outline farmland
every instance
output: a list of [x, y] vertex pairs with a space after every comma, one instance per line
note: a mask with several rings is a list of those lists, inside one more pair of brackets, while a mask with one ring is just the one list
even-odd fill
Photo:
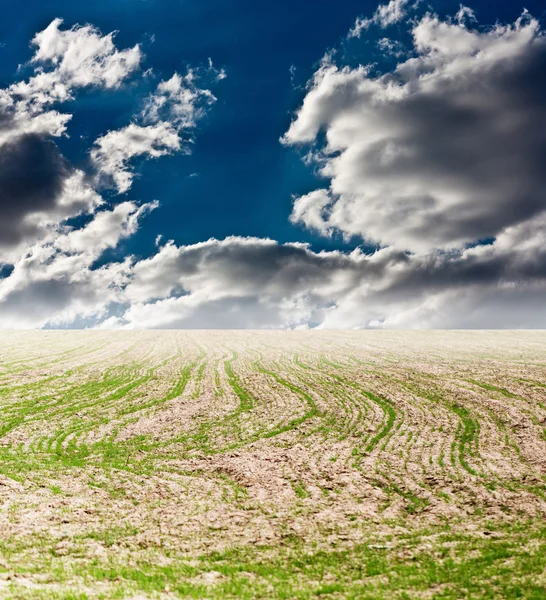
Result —
[[312, 332], [175, 332], [44, 331], [0, 333], [0, 598], [545, 598], [546, 586], [546, 332]]

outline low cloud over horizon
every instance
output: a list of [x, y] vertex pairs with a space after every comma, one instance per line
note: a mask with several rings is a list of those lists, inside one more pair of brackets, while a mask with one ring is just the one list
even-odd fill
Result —
[[[391, 0], [369, 15], [357, 15], [337, 49], [327, 46], [304, 90], [293, 90], [293, 112], [289, 126], [272, 141], [285, 155], [299, 153], [317, 185], [292, 190], [294, 201], [286, 220], [294, 241], [238, 233], [184, 244], [163, 234], [160, 217], [164, 204], [161, 189], [145, 199], [133, 196], [135, 185], [153, 166], [163, 179], [183, 177], [168, 161], [177, 155], [188, 158], [215, 126], [214, 111], [230, 109], [221, 94], [230, 87], [230, 64], [217, 68], [215, 59], [193, 65], [183, 62], [164, 76], [157, 72], [142, 43], [121, 44], [118, 36], [88, 24], [68, 26], [58, 17], [31, 39], [32, 53], [11, 84], [0, 91], [0, 328], [88, 327], [109, 328], [546, 328], [546, 38], [540, 22], [526, 11], [511, 23], [479, 26], [477, 12], [466, 6], [444, 17], [397, 0]], [[89, 103], [124, 92], [133, 103], [132, 110], [90, 138], [79, 135], [85, 151], [76, 154], [69, 144], [78, 133], [78, 112]], [[366, 58], [367, 41], [372, 41], [388, 59], [383, 70]], [[137, 244], [144, 226], [157, 241], [152, 251]], [[180, 221], [191, 212], [184, 196], [175, 199]], [[340, 50], [348, 45], [363, 56], [356, 63]], [[314, 250], [315, 242], [336, 240], [337, 247]], [[245, 132], [233, 131], [230, 136], [245, 138]]]

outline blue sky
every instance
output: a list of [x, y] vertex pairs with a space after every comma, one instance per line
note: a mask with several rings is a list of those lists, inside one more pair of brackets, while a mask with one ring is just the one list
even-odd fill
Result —
[[[183, 248], [213, 238], [221, 240], [229, 236], [269, 238], [279, 243], [309, 243], [313, 252], [340, 250], [346, 254], [359, 246], [366, 252], [397, 245], [397, 234], [384, 235], [356, 227], [332, 225], [321, 231], [304, 218], [290, 220], [294, 200], [328, 186], [328, 177], [318, 175], [318, 161], [305, 162], [304, 155], [324, 144], [323, 131], [310, 143], [281, 144], [279, 139], [286, 134], [313, 86], [309, 84], [327, 51], [335, 50], [332, 61], [340, 68], [358, 69], [359, 65], [372, 65], [369, 78], [388, 72], [411, 55], [412, 29], [427, 11], [443, 22], [453, 21], [461, 3], [442, 0], [404, 7], [404, 17], [386, 27], [373, 23], [357, 37], [347, 37], [357, 18], [371, 18], [378, 6], [376, 2], [345, 0], [261, 3], [248, 0], [212, 0], [205, 2], [162, 0], [71, 2], [55, 0], [44, 2], [26, 1], [23, 6], [5, 2], [5, 17], [0, 25], [0, 83], [3, 88], [32, 77], [34, 66], [28, 64], [35, 50], [29, 44], [36, 33], [45, 29], [56, 18], [62, 18], [64, 29], [90, 24], [105, 34], [116, 30], [115, 45], [120, 50], [139, 44], [144, 57], [138, 74], [109, 89], [91, 86], [78, 91], [71, 100], [56, 107], [72, 114], [68, 136], [57, 136], [54, 141], [62, 155], [76, 168], [86, 171], [93, 142], [108, 132], [122, 129], [134, 120], [160, 81], [193, 68], [200, 74], [199, 85], [210, 90], [217, 99], [191, 133], [190, 152], [174, 152], [157, 159], [136, 158], [132, 164], [136, 177], [126, 193], [104, 188], [97, 189], [110, 209], [126, 201], [142, 204], [157, 200], [160, 206], [148, 212], [136, 229], [95, 258], [92, 268], [131, 256], [141, 259], [155, 256], [157, 235]], [[544, 14], [543, 3], [534, 0], [527, 2], [468, 2], [474, 16], [464, 26], [484, 34], [496, 23], [514, 24], [525, 7], [540, 24]], [[475, 226], [476, 234], [449, 239], [450, 249], [469, 247], [486, 238], [492, 244], [501, 228]], [[60, 225], [84, 228], [96, 213], [74, 213]], [[393, 55], [377, 45], [384, 37], [405, 44], [406, 54]], [[401, 251], [424, 251], [405, 242], [405, 232], [400, 232]], [[12, 258], [3, 261], [6, 274], [16, 261]], [[173, 296], [188, 293], [188, 288], [181, 284]], [[361, 326], [379, 321], [366, 315]], [[339, 304], [335, 298], [322, 304], [322, 308]], [[226, 77], [218, 81], [213, 75], [223, 69]], [[306, 322], [320, 322], [322, 317], [315, 315]], [[217, 71], [206, 70], [210, 59]], [[446, 240], [438, 240], [438, 248], [441, 252]], [[81, 323], [77, 310], [69, 314]], [[40, 324], [58, 319], [54, 315]], [[84, 322], [95, 322], [86, 314]]]
[[[358, 14], [375, 8], [372, 2], [335, 2], [323, 0], [311, 3], [278, 2], [273, 4], [248, 1], [214, 1], [202, 3], [186, 1], [129, 1], [108, 2], [33, 2], [26, 14], [32, 17], [19, 20], [15, 29], [7, 18], [0, 34], [5, 45], [2, 49], [2, 81], [10, 84], [18, 65], [30, 58], [29, 39], [56, 17], [62, 17], [67, 25], [90, 22], [105, 32], [119, 30], [116, 40], [120, 48], [142, 42], [147, 64], [159, 77], [190, 66], [205, 65], [210, 57], [217, 66], [225, 67], [228, 77], [213, 89], [219, 100], [201, 126], [192, 156], [177, 155], [144, 165], [129, 195], [143, 200], [157, 198], [162, 204], [129, 245], [132, 252], [150, 252], [158, 232], [181, 243], [194, 243], [212, 236], [241, 235], [269, 236], [283, 241], [318, 238], [316, 242], [324, 246], [325, 240], [307, 234], [289, 223], [291, 195], [313, 189], [313, 171], [302, 164], [298, 153], [284, 148], [277, 142], [290, 123], [290, 116], [303, 96], [302, 89], [325, 50], [346, 34]], [[127, 124], [136, 108], [134, 89], [110, 94], [91, 94], [89, 98], [79, 99], [73, 109], [73, 139], [64, 145], [70, 158], [88, 150], [86, 145], [77, 143], [77, 134], [92, 138], [106, 130]], [[297, 69], [291, 82], [290, 68], [293, 64]]]
[[[162, 206], [148, 217], [137, 234], [122, 244], [118, 251], [150, 255], [158, 233], [181, 244], [191, 244], [213, 237], [222, 238], [229, 235], [268, 237], [284, 242], [307, 241], [316, 249], [353, 247], [363, 242], [357, 238], [345, 243], [339, 235], [330, 240], [288, 222], [293, 196], [311, 191], [317, 184], [314, 168], [303, 164], [299, 150], [282, 146], [278, 141], [288, 128], [292, 115], [305, 96], [305, 85], [328, 48], [337, 48], [348, 64], [386, 61], [374, 43], [383, 33], [373, 30], [367, 38], [347, 43], [345, 37], [359, 15], [371, 15], [377, 6], [376, 1], [330, 0], [264, 3], [250, 0], [210, 0], [204, 3], [185, 0], [126, 0], [82, 2], [53, 1], [25, 1], [25, 16], [21, 18], [16, 4], [9, 3], [8, 16], [0, 27], [1, 51], [1, 77], [4, 84], [12, 83], [18, 65], [30, 59], [29, 39], [58, 16], [68, 25], [91, 23], [105, 33], [117, 29], [116, 43], [121, 48], [141, 43], [146, 56], [145, 67], [152, 68], [158, 78], [192, 66], [206, 65], [209, 58], [225, 69], [228, 77], [213, 88], [218, 101], [200, 126], [192, 154], [172, 156], [142, 164], [139, 176], [126, 197], [143, 201], [158, 199]], [[90, 93], [70, 106], [74, 115], [70, 140], [62, 140], [62, 150], [71, 160], [82, 160], [89, 147], [85, 140], [128, 123], [150, 85], [108, 93]], [[512, 22], [525, 6], [537, 17], [543, 10], [541, 2], [472, 2], [481, 26], [500, 20]], [[443, 1], [432, 3], [438, 14], [455, 14], [460, 2]], [[395, 35], [405, 36], [404, 27], [395, 27]]]

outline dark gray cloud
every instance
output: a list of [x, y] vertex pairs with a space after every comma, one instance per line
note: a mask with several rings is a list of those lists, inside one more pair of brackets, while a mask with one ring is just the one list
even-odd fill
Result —
[[40, 213], [56, 212], [57, 205], [62, 197], [67, 179], [74, 173], [74, 169], [61, 154], [54, 143], [37, 134], [24, 134], [3, 145], [0, 152], [0, 246], [11, 246], [20, 243], [25, 237], [33, 234], [40, 224], [38, 218], [33, 222], [28, 221], [29, 215]]

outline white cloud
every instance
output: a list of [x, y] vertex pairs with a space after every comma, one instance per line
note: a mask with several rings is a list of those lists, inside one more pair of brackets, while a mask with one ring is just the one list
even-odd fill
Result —
[[333, 228], [328, 225], [327, 209], [331, 202], [331, 198], [327, 189], [318, 189], [298, 198], [294, 205], [290, 220], [295, 224], [302, 222], [309, 228], [318, 232], [326, 236], [330, 236], [333, 232]]
[[198, 120], [204, 116], [207, 107], [217, 100], [209, 90], [199, 88], [196, 84], [196, 75], [191, 69], [184, 78], [176, 73], [168, 80], [159, 82], [156, 90], [147, 100], [139, 121], [130, 124], [122, 129], [109, 132], [95, 141], [95, 145], [91, 152], [91, 158], [104, 184], [104, 178], [112, 180], [119, 193], [124, 193], [130, 189], [134, 176], [131, 162], [134, 157], [141, 156], [155, 158], [182, 150], [189, 153], [191, 138], [182, 139], [182, 135], [196, 126]]
[[135, 157], [145, 155], [151, 158], [157, 158], [181, 149], [181, 141], [178, 133], [169, 123], [161, 122], [154, 125], [143, 126], [133, 123], [119, 130], [111, 131], [96, 140], [95, 145], [91, 152], [91, 158], [102, 176], [111, 177], [119, 193], [124, 193], [131, 187], [134, 175], [129, 163]]
[[[168, 80], [159, 83], [155, 92], [148, 100], [143, 113], [144, 121], [155, 123], [165, 120], [169, 122], [178, 129], [185, 129], [195, 127], [197, 120], [205, 114], [205, 107], [217, 100], [209, 90], [199, 88], [196, 83], [197, 77], [191, 69], [184, 77], [176, 73]], [[224, 73], [221, 79], [226, 78]]]
[[[470, 29], [471, 14], [463, 10], [447, 22], [428, 14], [412, 27], [415, 56], [401, 63], [394, 72], [374, 78], [366, 67], [342, 68], [325, 59], [312, 81], [302, 106], [282, 141], [288, 144], [308, 144], [327, 183], [295, 201], [291, 219], [324, 234], [359, 235], [384, 245], [374, 253], [313, 252], [305, 243], [282, 244], [270, 239], [231, 237], [182, 246], [156, 238], [156, 254], [141, 260], [131, 257], [104, 263], [104, 253], [135, 233], [143, 217], [158, 205], [124, 202], [106, 209], [89, 176], [69, 164], [48, 137], [64, 134], [70, 115], [57, 114], [50, 105], [53, 100], [87, 85], [114, 87], [132, 72], [137, 56], [114, 48], [111, 36], [103, 36], [90, 26], [61, 31], [56, 21], [36, 41], [37, 76], [49, 73], [65, 87], [47, 91], [40, 79], [28, 86], [28, 99], [13, 93], [13, 86], [0, 92], [0, 141], [0, 187], [5, 232], [16, 236], [3, 251], [13, 265], [11, 274], [0, 281], [0, 327], [35, 327], [86, 324], [107, 328], [407, 327], [545, 327], [546, 261], [545, 149], [546, 99], [541, 77], [546, 65], [546, 42], [537, 22], [526, 15], [514, 24], [483, 32]], [[133, 159], [184, 151], [191, 132], [215, 97], [198, 85], [194, 72], [161, 82], [133, 123], [99, 137], [90, 154], [101, 175], [112, 179], [118, 191], [128, 191], [134, 176]], [[390, 3], [378, 10], [377, 25], [399, 16], [406, 3]], [[66, 218], [87, 212], [89, 221], [82, 227], [69, 228]], [[468, 247], [468, 242], [492, 236], [492, 243]], [[82, 38], [90, 42], [87, 51], [80, 46]], [[316, 142], [324, 131], [325, 147]]]
[[[543, 302], [546, 286], [546, 215], [506, 229], [493, 244], [448, 253], [439, 251], [414, 255], [389, 247], [368, 255], [361, 252], [314, 252], [305, 244], [283, 244], [267, 239], [232, 237], [179, 247], [170, 241], [149, 258], [137, 261], [129, 258], [120, 263], [110, 263], [98, 270], [91, 267], [102, 251], [134, 233], [139, 219], [154, 205], [137, 208], [133, 203], [124, 203], [112, 211], [102, 211], [82, 230], [63, 233], [54, 243], [36, 246], [16, 264], [13, 276], [0, 283], [0, 326], [30, 327], [64, 324], [84, 317], [104, 328], [285, 328], [310, 327], [333, 328], [392, 327], [413, 328], [440, 327], [545, 327], [546, 319]], [[117, 318], [107, 311], [112, 303], [124, 308]]]
[[113, 43], [114, 34], [103, 35], [95, 28], [89, 25], [82, 27], [76, 26], [67, 30], [61, 30], [62, 19], [54, 19], [46, 29], [36, 34], [31, 43], [37, 48], [29, 63], [35, 73], [26, 80], [15, 83], [0, 91], [0, 146], [17, 136], [30, 133], [57, 137], [64, 134], [71, 116], [48, 108], [52, 104], [73, 99], [74, 89], [90, 87], [115, 88], [139, 68], [142, 56], [139, 46], [124, 50], [118, 50]]
[[109, 211], [103, 211], [96, 214], [91, 222], [85, 227], [73, 230], [57, 238], [54, 245], [64, 252], [73, 253], [85, 253], [91, 251], [94, 257], [108, 248], [113, 248], [118, 244], [120, 239], [129, 237], [136, 232], [140, 219], [149, 212], [158, 206], [157, 202], [145, 204], [138, 207], [132, 202], [125, 202], [118, 205]]
[[392, 40], [388, 38], [382, 38], [377, 41], [377, 46], [385, 55], [389, 56], [393, 56], [399, 58], [404, 55], [405, 51], [403, 44], [395, 40]]
[[348, 38], [360, 37], [361, 33], [366, 30], [372, 25], [377, 25], [382, 28], [386, 28], [401, 21], [406, 15], [406, 6], [410, 0], [391, 0], [386, 4], [379, 5], [374, 14], [371, 18], [357, 18], [354, 27], [349, 31]]
[[39, 105], [70, 99], [74, 88], [93, 87], [115, 88], [119, 86], [125, 79], [139, 68], [143, 56], [138, 44], [127, 50], [117, 50], [114, 44], [114, 32], [103, 36], [99, 30], [90, 25], [73, 27], [67, 30], [61, 30], [62, 19], [56, 18], [45, 30], [38, 32], [31, 42], [37, 48], [30, 62], [36, 67], [36, 74], [26, 82], [16, 84], [11, 88], [14, 94], [22, 96]]
[[545, 210], [546, 93], [542, 81], [546, 60], [546, 41], [537, 21], [525, 15], [512, 25], [500, 26], [482, 33], [461, 24], [426, 14], [412, 29], [416, 56], [400, 63], [394, 72], [373, 78], [365, 67], [343, 68], [324, 63], [315, 75], [303, 103], [282, 141], [286, 144], [312, 144], [323, 131], [327, 142], [316, 154], [321, 173], [329, 182], [328, 188], [296, 199], [292, 219], [327, 234], [337, 230], [347, 236], [356, 235], [375, 242], [421, 252], [437, 247], [452, 248], [499, 235], [507, 227]]
[[93, 264], [107, 248], [115, 247], [120, 240], [133, 234], [136, 230], [139, 218], [155, 207], [152, 203], [140, 207], [127, 201], [113, 209], [97, 213], [86, 226], [78, 230], [60, 232], [50, 240], [34, 244], [14, 262], [14, 269], [10, 276], [0, 281], [0, 328], [32, 328], [70, 323], [77, 318], [98, 318], [105, 316], [109, 303], [119, 300], [130, 269], [130, 257], [119, 263], [109, 263], [100, 268], [93, 268]]
[[[74, 167], [62, 154], [51, 138], [66, 135], [71, 115], [57, 112], [54, 103], [73, 99], [76, 91], [86, 87], [115, 88], [139, 69], [142, 56], [138, 45], [126, 50], [118, 50], [114, 44], [114, 34], [104, 35], [90, 25], [61, 30], [61, 19], [56, 19], [32, 40], [36, 50], [29, 64], [34, 73], [29, 78], [0, 90], [0, 246], [0, 265], [11, 265], [10, 274], [0, 279], [0, 328], [29, 328], [70, 324], [82, 319], [90, 323], [107, 319], [110, 304], [126, 298], [123, 291], [131, 272], [133, 259], [129, 257], [96, 267], [105, 250], [115, 248], [121, 240], [135, 234], [142, 217], [157, 206], [156, 202], [140, 205], [128, 201], [103, 210], [105, 202], [95, 189], [96, 179], [82, 169]], [[102, 136], [94, 147], [94, 156], [120, 189], [129, 189], [133, 173], [128, 164], [132, 158], [140, 155], [155, 157], [181, 150], [188, 139], [182, 137], [183, 130], [193, 127], [207, 105], [215, 100], [211, 93], [196, 86], [193, 71], [185, 77], [175, 76], [159, 85], [141, 117], [142, 122]], [[89, 219], [85, 226], [71, 227], [69, 219], [78, 216]], [[218, 79], [220, 75], [210, 64], [208, 72]]]
[[456, 19], [459, 24], [463, 24], [467, 20], [474, 22], [478, 22], [476, 18], [475, 13], [472, 9], [461, 4], [459, 10], [456, 15]]
[[0, 90], [0, 147], [4, 144], [19, 136], [27, 134], [35, 134], [44, 136], [59, 137], [65, 133], [72, 115], [61, 113], [55, 110], [50, 110], [42, 112], [38, 111], [30, 111], [24, 102], [16, 102], [12, 96], [9, 90]]

